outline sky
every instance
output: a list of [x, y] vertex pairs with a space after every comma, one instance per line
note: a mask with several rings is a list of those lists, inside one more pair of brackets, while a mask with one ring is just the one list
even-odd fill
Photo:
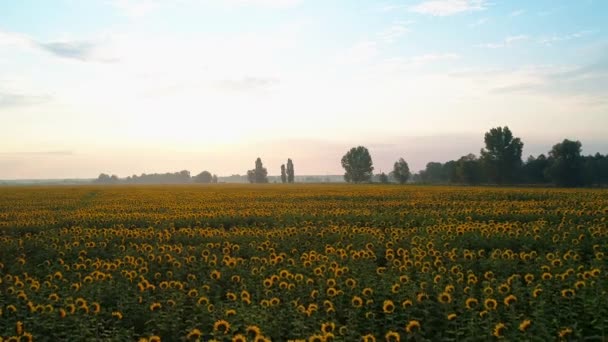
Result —
[[565, 138], [581, 140], [584, 153], [608, 153], [608, 1], [600, 0], [100, 0], [22, 0], [0, 2], [0, 179], [92, 178], [103, 172], [125, 176], [142, 173], [208, 170], [219, 175], [245, 174], [259, 155], [272, 176], [277, 174], [288, 157], [294, 160], [296, 174], [342, 174], [340, 159], [351, 146], [368, 146], [377, 172], [390, 170], [393, 162], [402, 156], [415, 172], [431, 161], [444, 162], [483, 148], [483, 134], [492, 127], [507, 126], [524, 141], [524, 155], [544, 153]]

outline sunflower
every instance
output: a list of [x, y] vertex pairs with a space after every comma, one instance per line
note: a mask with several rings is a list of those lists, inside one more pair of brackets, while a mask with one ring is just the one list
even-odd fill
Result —
[[325, 342], [326, 340], [324, 336], [320, 335], [313, 335], [308, 338], [308, 342]]
[[373, 295], [373, 289], [369, 288], [365, 288], [362, 290], [362, 294], [365, 296], [369, 296]]
[[484, 307], [488, 310], [495, 310], [497, 307], [498, 306], [497, 301], [491, 298], [484, 300]]
[[219, 320], [215, 322], [213, 326], [213, 330], [216, 331], [223, 332], [221, 333], [227, 334], [230, 329], [230, 323], [225, 320]]
[[559, 331], [559, 333], [558, 333], [560, 338], [564, 338], [572, 334], [573, 330], [572, 329], [568, 327], [569, 328], [564, 328]]
[[400, 340], [400, 334], [397, 332], [393, 331], [389, 331], [385, 334], [385, 338], [386, 342], [399, 342]]
[[153, 335], [154, 336], [150, 336], [148, 340], [150, 342], [161, 342], [161, 338], [159, 336]]
[[23, 334], [24, 326], [23, 322], [19, 321], [17, 321], [16, 324], [16, 331], [17, 335], [21, 335]]
[[351, 301], [352, 306], [356, 308], [360, 308], [363, 304], [363, 300], [362, 298], [358, 296], [354, 296]]
[[571, 289], [565, 289], [561, 291], [561, 296], [564, 298], [571, 298], [575, 295], [575, 291]]
[[451, 293], [446, 292], [442, 292], [438, 297], [438, 301], [443, 304], [447, 304], [452, 302], [452, 298], [450, 294]]
[[156, 302], [154, 303], [152, 303], [149, 308], [151, 309], [149, 310], [153, 312], [161, 308], [163, 306], [160, 303]]
[[503, 301], [506, 306], [508, 307], [513, 304], [517, 301], [517, 297], [512, 294], [506, 297], [505, 297]]
[[335, 329], [335, 323], [331, 322], [327, 323], [323, 323], [321, 326], [321, 330], [324, 334], [328, 334], [333, 332]]
[[91, 304], [91, 309], [94, 314], [98, 314], [101, 310], [100, 304], [95, 302]]
[[447, 320], [452, 321], [456, 319], [457, 318], [457, 314], [453, 313], [451, 313], [447, 315]]
[[247, 340], [245, 336], [241, 334], [234, 335], [231, 341], [234, 342], [246, 342]]
[[506, 327], [504, 323], [497, 323], [494, 328], [493, 331], [492, 335], [498, 338], [502, 338], [504, 336], [504, 332], [506, 328]]
[[478, 306], [478, 300], [475, 298], [470, 298], [472, 297], [465, 299], [465, 304], [466, 308], [470, 310]]
[[533, 297], [536, 298], [544, 291], [540, 288], [535, 288], [532, 293]]
[[123, 314], [119, 311], [115, 311], [111, 313], [112, 317], [116, 317], [117, 319], [122, 320], [123, 316]]
[[531, 320], [527, 319], [523, 321], [519, 324], [519, 330], [522, 332], [526, 332], [529, 328], [531, 325]]
[[362, 342], [376, 342], [376, 338], [372, 334], [369, 334], [362, 336]]
[[394, 312], [395, 308], [393, 301], [389, 300], [385, 300], [383, 304], [383, 312], [386, 314], [391, 314]]
[[417, 294], [417, 301], [419, 302], [423, 302], [423, 301], [428, 299], [430, 297], [424, 292], [420, 292], [418, 293]]
[[412, 320], [410, 321], [409, 321], [405, 328], [406, 332], [409, 334], [419, 331], [421, 327], [420, 322], [416, 320]]
[[210, 273], [210, 277], [215, 280], [219, 280], [221, 278], [221, 274], [220, 271], [216, 270], [215, 270]]
[[261, 335], [261, 330], [258, 326], [254, 325], [250, 325], [246, 327], [246, 330], [247, 334], [251, 334], [252, 335], [257, 336]]
[[403, 308], [407, 308], [413, 305], [413, 302], [409, 299], [405, 299], [407, 300], [403, 300], [401, 304]]

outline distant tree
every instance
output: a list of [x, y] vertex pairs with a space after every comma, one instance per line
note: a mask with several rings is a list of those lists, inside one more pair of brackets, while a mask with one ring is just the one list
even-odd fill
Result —
[[533, 184], [541, 184], [548, 183], [549, 181], [546, 175], [546, 171], [550, 165], [550, 160], [543, 154], [541, 154], [537, 157], [529, 156], [526, 162], [523, 167], [523, 175], [525, 182]]
[[287, 176], [286, 171], [285, 164], [282, 164], [281, 167], [281, 179], [282, 183], [286, 183], [287, 181]]
[[294, 183], [295, 177], [294, 165], [292, 160], [288, 158], [287, 163], [287, 167], [286, 171], [287, 175], [287, 182], [290, 183]]
[[399, 159], [399, 160], [394, 163], [393, 171], [392, 174], [395, 179], [401, 184], [403, 184], [407, 182], [411, 175], [411, 174], [408, 163], [402, 158]]
[[379, 176], [379, 182], [383, 184], [387, 184], [389, 183], [389, 179], [388, 175], [386, 175], [383, 171]]
[[191, 181], [191, 176], [190, 171], [186, 170], [183, 170], [179, 172], [178, 177], [178, 182], [182, 183], [186, 183]]
[[197, 175], [194, 178], [193, 176], [193, 181], [196, 183], [211, 183], [213, 179], [213, 177], [211, 173], [207, 171], [203, 171]]
[[523, 142], [518, 138], [514, 138], [512, 133], [506, 125], [504, 128], [502, 127], [493, 128], [484, 135], [485, 149], [481, 149], [481, 161], [488, 177], [492, 180], [500, 184], [514, 181], [522, 162], [521, 158], [523, 146]]
[[219, 183], [218, 182], [218, 177], [215, 173], [214, 175], [213, 173], [212, 180], [211, 182], [215, 184]]
[[442, 169], [442, 178], [445, 182], [452, 183], [458, 183], [459, 181], [457, 169], [458, 164], [456, 161], [452, 160], [443, 164]]
[[581, 155], [582, 145], [579, 141], [573, 141], [566, 139], [560, 143], [556, 144], [549, 153], [549, 157], [553, 159], [552, 166], [548, 169], [548, 174], [553, 182], [558, 186], [569, 187], [574, 187], [584, 185], [584, 176], [583, 172], [584, 164], [584, 159]]
[[119, 177], [117, 175], [113, 174], [114, 175], [110, 176], [110, 183], [118, 183], [119, 181]]
[[469, 154], [462, 157], [457, 161], [456, 172], [459, 178], [460, 182], [472, 185], [476, 185], [482, 182], [483, 178], [482, 173], [483, 173], [480, 160], [473, 154]]
[[354, 147], [343, 156], [341, 162], [342, 166], [345, 170], [344, 179], [348, 182], [358, 183], [371, 181], [373, 169], [374, 171], [372, 160], [370, 155], [368, 149], [362, 146], [357, 147]]
[[247, 171], [247, 178], [250, 184], [251, 183], [255, 183], [256, 181], [255, 173], [255, 169], [252, 169]]
[[268, 182], [267, 173], [268, 175], [267, 169], [263, 167], [263, 162], [262, 164], [261, 158], [258, 157], [255, 162], [254, 177], [255, 183], [268, 183]]
[[443, 171], [443, 165], [438, 162], [428, 162], [425, 169], [420, 174], [421, 180], [425, 183], [439, 183], [443, 181], [442, 177]]
[[110, 176], [104, 173], [101, 173], [95, 181], [97, 183], [109, 183], [110, 181]]

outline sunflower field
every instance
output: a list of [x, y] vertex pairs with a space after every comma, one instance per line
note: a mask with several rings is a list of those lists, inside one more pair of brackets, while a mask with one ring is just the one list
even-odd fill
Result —
[[376, 185], [218, 185], [148, 186], [37, 186], [0, 188], [0, 341], [492, 341], [547, 341], [564, 340], [608, 341], [608, 190], [586, 190]]

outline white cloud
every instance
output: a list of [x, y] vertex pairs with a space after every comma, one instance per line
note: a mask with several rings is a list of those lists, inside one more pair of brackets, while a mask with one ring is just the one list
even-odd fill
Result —
[[575, 33], [559, 36], [554, 35], [554, 36], [547, 37], [543, 38], [540, 39], [540, 43], [544, 45], [553, 45], [551, 44], [567, 41], [578, 39], [593, 33], [593, 31], [589, 30], [583, 30], [585, 31], [580, 31]]
[[486, 0], [427, 0], [416, 5], [410, 8], [410, 10], [417, 13], [435, 16], [448, 16], [467, 12], [485, 10], [487, 6]]
[[521, 9], [513, 11], [508, 15], [511, 17], [516, 17], [521, 15], [525, 13], [525, 10]]
[[474, 28], [483, 25], [489, 21], [489, 19], [487, 18], [482, 18], [470, 24], [469, 27]]
[[502, 41], [494, 43], [488, 43], [476, 45], [479, 47], [482, 47], [491, 49], [495, 49], [509, 47], [513, 45], [518, 42], [525, 41], [529, 39], [529, 36], [525, 35], [518, 35], [514, 36], [511, 36], [507, 37]]
[[409, 26], [414, 22], [408, 21], [406, 22], [398, 22], [394, 24], [379, 34], [378, 36], [380, 40], [386, 43], [392, 43], [404, 35], [410, 32]]

